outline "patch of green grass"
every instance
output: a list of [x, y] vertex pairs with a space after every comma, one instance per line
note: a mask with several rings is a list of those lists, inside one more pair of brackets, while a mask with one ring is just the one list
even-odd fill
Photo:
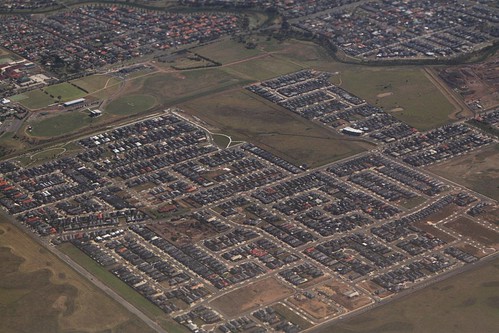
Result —
[[55, 98], [51, 98], [49, 95], [38, 89], [21, 94], [23, 95], [17, 98], [21, 98], [20, 103], [27, 108], [31, 110], [40, 109], [52, 104], [57, 103], [57, 101]]
[[106, 107], [106, 111], [112, 114], [117, 115], [131, 115], [140, 113], [145, 111], [151, 108], [156, 104], [156, 100], [153, 96], [149, 95], [130, 95], [121, 97], [113, 101]]
[[7, 64], [13, 61], [10, 57], [1, 57], [0, 60], [0, 64]]
[[405, 208], [410, 209], [414, 208], [421, 204], [425, 202], [426, 200], [424, 197], [420, 196], [416, 196], [416, 197], [409, 199], [400, 204], [402, 205], [401, 206]]
[[32, 128], [31, 135], [39, 137], [55, 137], [70, 133], [76, 130], [91, 124], [93, 120], [88, 114], [76, 111], [69, 112], [65, 112], [52, 117], [46, 118], [38, 122], [31, 123]]
[[170, 74], [156, 74], [143, 79], [141, 91], [155, 96], [163, 103], [169, 103], [181, 97], [187, 97], [194, 96], [201, 93], [209, 94], [215, 89], [229, 87], [240, 82], [237, 78], [221, 70], [220, 69], [206, 69], [186, 71], [180, 73]]
[[252, 49], [245, 48], [245, 44], [236, 42], [235, 40], [226, 39], [221, 41], [197, 48], [193, 49], [192, 51], [210, 59], [224, 64], [230, 63], [236, 61], [243, 59], [253, 57], [262, 54], [262, 53], [258, 48]]
[[79, 87], [83, 88], [91, 94], [98, 90], [100, 90], [106, 87], [113, 86], [119, 83], [119, 79], [105, 75], [96, 74], [96, 75], [87, 76], [82, 78], [71, 81], [71, 82]]
[[212, 136], [214, 143], [221, 148], [226, 148], [229, 143], [229, 138], [226, 137], [226, 136], [214, 134]]
[[263, 58], [230, 65], [224, 68], [227, 72], [257, 81], [265, 80], [293, 72], [303, 69], [304, 68], [297, 63], [290, 62], [284, 59], [280, 59], [272, 55], [270, 55]]
[[19, 94], [14, 96], [9, 97], [9, 99], [15, 102], [18, 102], [23, 100], [29, 98], [27, 95], [23, 94]]
[[60, 147], [56, 147], [52, 148], [46, 149], [32, 155], [31, 156], [28, 163], [31, 167], [35, 164], [41, 164], [49, 160], [53, 160], [65, 151], [65, 149]]
[[58, 97], [61, 97], [60, 101], [64, 102], [69, 101], [80, 98], [87, 94], [82, 90], [66, 82], [62, 83], [46, 87], [44, 90], [50, 95], [59, 100]]
[[[2, 301], [0, 304], [0, 331], [5, 332], [19, 332], [23, 331], [50, 332], [59, 332], [58, 315], [63, 315], [62, 310], [52, 307], [60, 296], [66, 297], [66, 305], [71, 304], [77, 296], [77, 289], [69, 284], [54, 284], [50, 282], [50, 272], [47, 270], [39, 270], [35, 272], [23, 272], [18, 269], [23, 261], [22, 258], [15, 256], [8, 247], [0, 247], [0, 298]], [[38, 301], [41, 299], [45, 300], [42, 302]]]
[[27, 144], [26, 143], [21, 141], [17, 138], [14, 138], [14, 133], [10, 132], [7, 132], [0, 136], [0, 157], [1, 157], [7, 154], [10, 154], [23, 149], [25, 148]]
[[152, 318], [163, 315], [163, 311], [134, 290], [116, 277], [73, 245], [69, 243], [64, 243], [59, 246], [59, 249], [64, 253], [72, 258], [76, 262], [97, 278], [115, 291], [139, 309]]

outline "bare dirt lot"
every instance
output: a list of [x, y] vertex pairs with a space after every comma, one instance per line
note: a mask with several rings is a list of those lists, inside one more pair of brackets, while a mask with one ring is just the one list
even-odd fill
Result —
[[267, 278], [228, 293], [210, 302], [210, 305], [218, 309], [225, 314], [229, 316], [234, 316], [240, 313], [255, 309], [277, 301], [291, 295], [293, 290], [281, 284], [274, 278]]
[[499, 105], [499, 55], [497, 54], [488, 60], [478, 64], [447, 67], [439, 72], [439, 76], [452, 88], [459, 93], [467, 104], [477, 101], [486, 109]]
[[480, 215], [480, 219], [481, 218], [486, 221], [487, 221], [496, 225], [499, 225], [499, 207], [497, 208], [493, 207], [489, 207], [487, 208], [486, 208], [484, 213]]
[[452, 236], [439, 229], [432, 225], [431, 225], [424, 221], [419, 222], [415, 223], [416, 226], [422, 230], [448, 243], [449, 243], [455, 240], [456, 239]]
[[189, 244], [216, 235], [216, 231], [208, 226], [207, 224], [203, 224], [195, 220], [186, 220], [188, 221], [174, 222], [166, 222], [154, 223], [150, 225], [150, 228], [166, 239], [167, 239], [178, 245]]
[[499, 233], [485, 227], [471, 220], [464, 217], [460, 217], [460, 218], [444, 224], [444, 226], [453, 230], [463, 235], [471, 238], [484, 245], [493, 247], [499, 250]]
[[485, 252], [477, 248], [476, 247], [466, 243], [464, 243], [457, 246], [457, 247], [464, 251], [473, 255], [479, 258], [481, 258], [485, 256], [486, 254]]
[[357, 292], [347, 285], [341, 282], [334, 280], [332, 280], [317, 288], [320, 293], [328, 297], [333, 300], [337, 303], [349, 310], [354, 310], [373, 302], [374, 301], [370, 298]]
[[326, 317], [337, 314], [339, 311], [335, 307], [323, 300], [317, 298], [311, 299], [304, 297], [298, 298], [292, 298], [288, 299], [289, 302], [296, 306], [304, 311], [312, 317], [318, 320], [320, 320]]
[[497, 179], [499, 179], [499, 144], [495, 144], [484, 148], [449, 160], [438, 164], [432, 165], [429, 170], [452, 181], [453, 181], [494, 199], [499, 201], [499, 191]]

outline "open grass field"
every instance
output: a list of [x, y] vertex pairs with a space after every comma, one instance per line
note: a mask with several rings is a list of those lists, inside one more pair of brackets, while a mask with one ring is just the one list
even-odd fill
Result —
[[310, 331], [314, 333], [416, 333], [443, 332], [468, 333], [472, 332], [491, 333], [497, 332], [499, 320], [499, 259], [476, 269], [455, 276], [422, 290], [373, 310], [348, 319], [332, 325], [329, 325]]
[[95, 75], [87, 76], [82, 78], [71, 81], [71, 82], [79, 87], [83, 88], [91, 94], [98, 90], [117, 85], [120, 82], [117, 78], [106, 75], [97, 74]]
[[239, 63], [234, 63], [223, 68], [229, 73], [256, 81], [260, 81], [270, 79], [285, 74], [297, 71], [303, 69], [301, 65], [276, 56], [272, 54], [269, 54], [262, 57]]
[[126, 94], [146, 94], [156, 97], [159, 103], [167, 105], [172, 105], [195, 98], [205, 96], [237, 86], [239, 86], [248, 82], [227, 73], [217, 68], [210, 68], [208, 69], [201, 69], [170, 73], [159, 73], [150, 75], [136, 79], [130, 82], [126, 90]]
[[344, 137], [318, 125], [310, 122], [249, 92], [242, 90], [237, 90], [187, 102], [181, 105], [187, 112], [200, 118], [216, 128], [216, 131], [231, 136], [233, 140], [242, 140], [258, 144], [263, 148], [269, 150], [287, 160], [298, 165], [307, 164], [312, 167], [321, 165], [361, 152], [367, 147], [365, 143], [357, 141], [350, 141]]
[[452, 221], [445, 223], [444, 226], [455, 231], [464, 236], [472, 239], [486, 246], [495, 248], [499, 248], [499, 233], [495, 231], [485, 227], [480, 224], [469, 219], [464, 217], [460, 217]]
[[153, 96], [147, 95], [130, 95], [126, 96], [123, 96], [113, 101], [108, 105], [106, 107], [106, 111], [112, 114], [117, 115], [131, 115], [139, 113], [146, 111], [151, 108], [156, 104], [156, 100]]
[[69, 112], [64, 112], [51, 117], [45, 118], [39, 121], [30, 123], [32, 127], [31, 135], [38, 137], [54, 137], [70, 133], [91, 124], [93, 120], [86, 112], [73, 111]]
[[250, 284], [230, 292], [210, 302], [210, 305], [218, 309], [223, 313], [229, 316], [235, 316], [241, 313], [252, 310], [257, 308], [277, 301], [292, 294], [292, 289], [281, 284], [274, 278], [267, 278], [251, 284]]
[[342, 82], [341, 87], [365, 99], [370, 103], [383, 109], [399, 119], [420, 130], [425, 130], [442, 125], [451, 121], [449, 117], [456, 109], [449, 101], [430, 81], [422, 69], [409, 67], [401, 69], [371, 68], [361, 70], [355, 69], [346, 69], [340, 73]]
[[497, 180], [499, 179], [499, 144], [494, 144], [479, 150], [474, 151], [431, 166], [427, 169], [437, 174], [448, 179], [494, 199], [499, 201], [499, 184]]
[[56, 100], [57, 95], [53, 98], [39, 89], [35, 89], [37, 90], [32, 90], [19, 95], [14, 96], [14, 100], [18, 100], [20, 104], [29, 109], [32, 110], [38, 109], [46, 107], [51, 104], [57, 103], [57, 98]]
[[1, 219], [0, 224], [0, 331], [5, 333], [30, 332], [44, 333], [71, 332], [89, 333], [100, 332], [118, 333], [153, 332], [145, 324], [84, 279], [56, 257], [36, 243], [14, 226]]
[[58, 99], [59, 95], [61, 97], [60, 101], [64, 102], [69, 101], [80, 98], [86, 95], [84, 91], [70, 84], [70, 83], [65, 82], [59, 84], [48, 86], [43, 90]]
[[230, 39], [226, 39], [219, 42], [193, 49], [192, 51], [212, 60], [225, 64], [240, 60], [246, 58], [253, 57], [262, 54], [261, 50], [257, 48], [253, 49], [247, 49], [244, 44], [234, 41]]

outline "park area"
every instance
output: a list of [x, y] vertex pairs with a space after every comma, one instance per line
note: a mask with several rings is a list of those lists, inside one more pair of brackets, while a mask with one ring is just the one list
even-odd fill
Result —
[[127, 96], [122, 96], [113, 101], [109, 104], [105, 108], [110, 114], [122, 116], [131, 115], [142, 113], [148, 110], [154, 106], [156, 102], [155, 97], [148, 95], [131, 95]]
[[55, 137], [69, 133], [91, 124], [93, 120], [88, 114], [88, 113], [76, 111], [72, 111], [46, 117], [41, 120], [30, 123], [32, 129], [30, 135], [38, 137], [42, 137], [46, 138]]

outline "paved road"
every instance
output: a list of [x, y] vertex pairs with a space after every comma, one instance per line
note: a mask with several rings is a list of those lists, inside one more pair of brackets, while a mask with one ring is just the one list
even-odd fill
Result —
[[9, 221], [28, 235], [36, 242], [44, 247], [75, 270], [76, 271], [113, 299], [119, 303], [132, 313], [138, 317], [150, 327], [158, 333], [169, 333], [158, 324], [137, 308], [96, 278], [89, 272], [75, 262], [69, 257], [50, 244], [44, 241], [30, 230], [2, 211], [0, 211], [0, 217], [1, 217]]

